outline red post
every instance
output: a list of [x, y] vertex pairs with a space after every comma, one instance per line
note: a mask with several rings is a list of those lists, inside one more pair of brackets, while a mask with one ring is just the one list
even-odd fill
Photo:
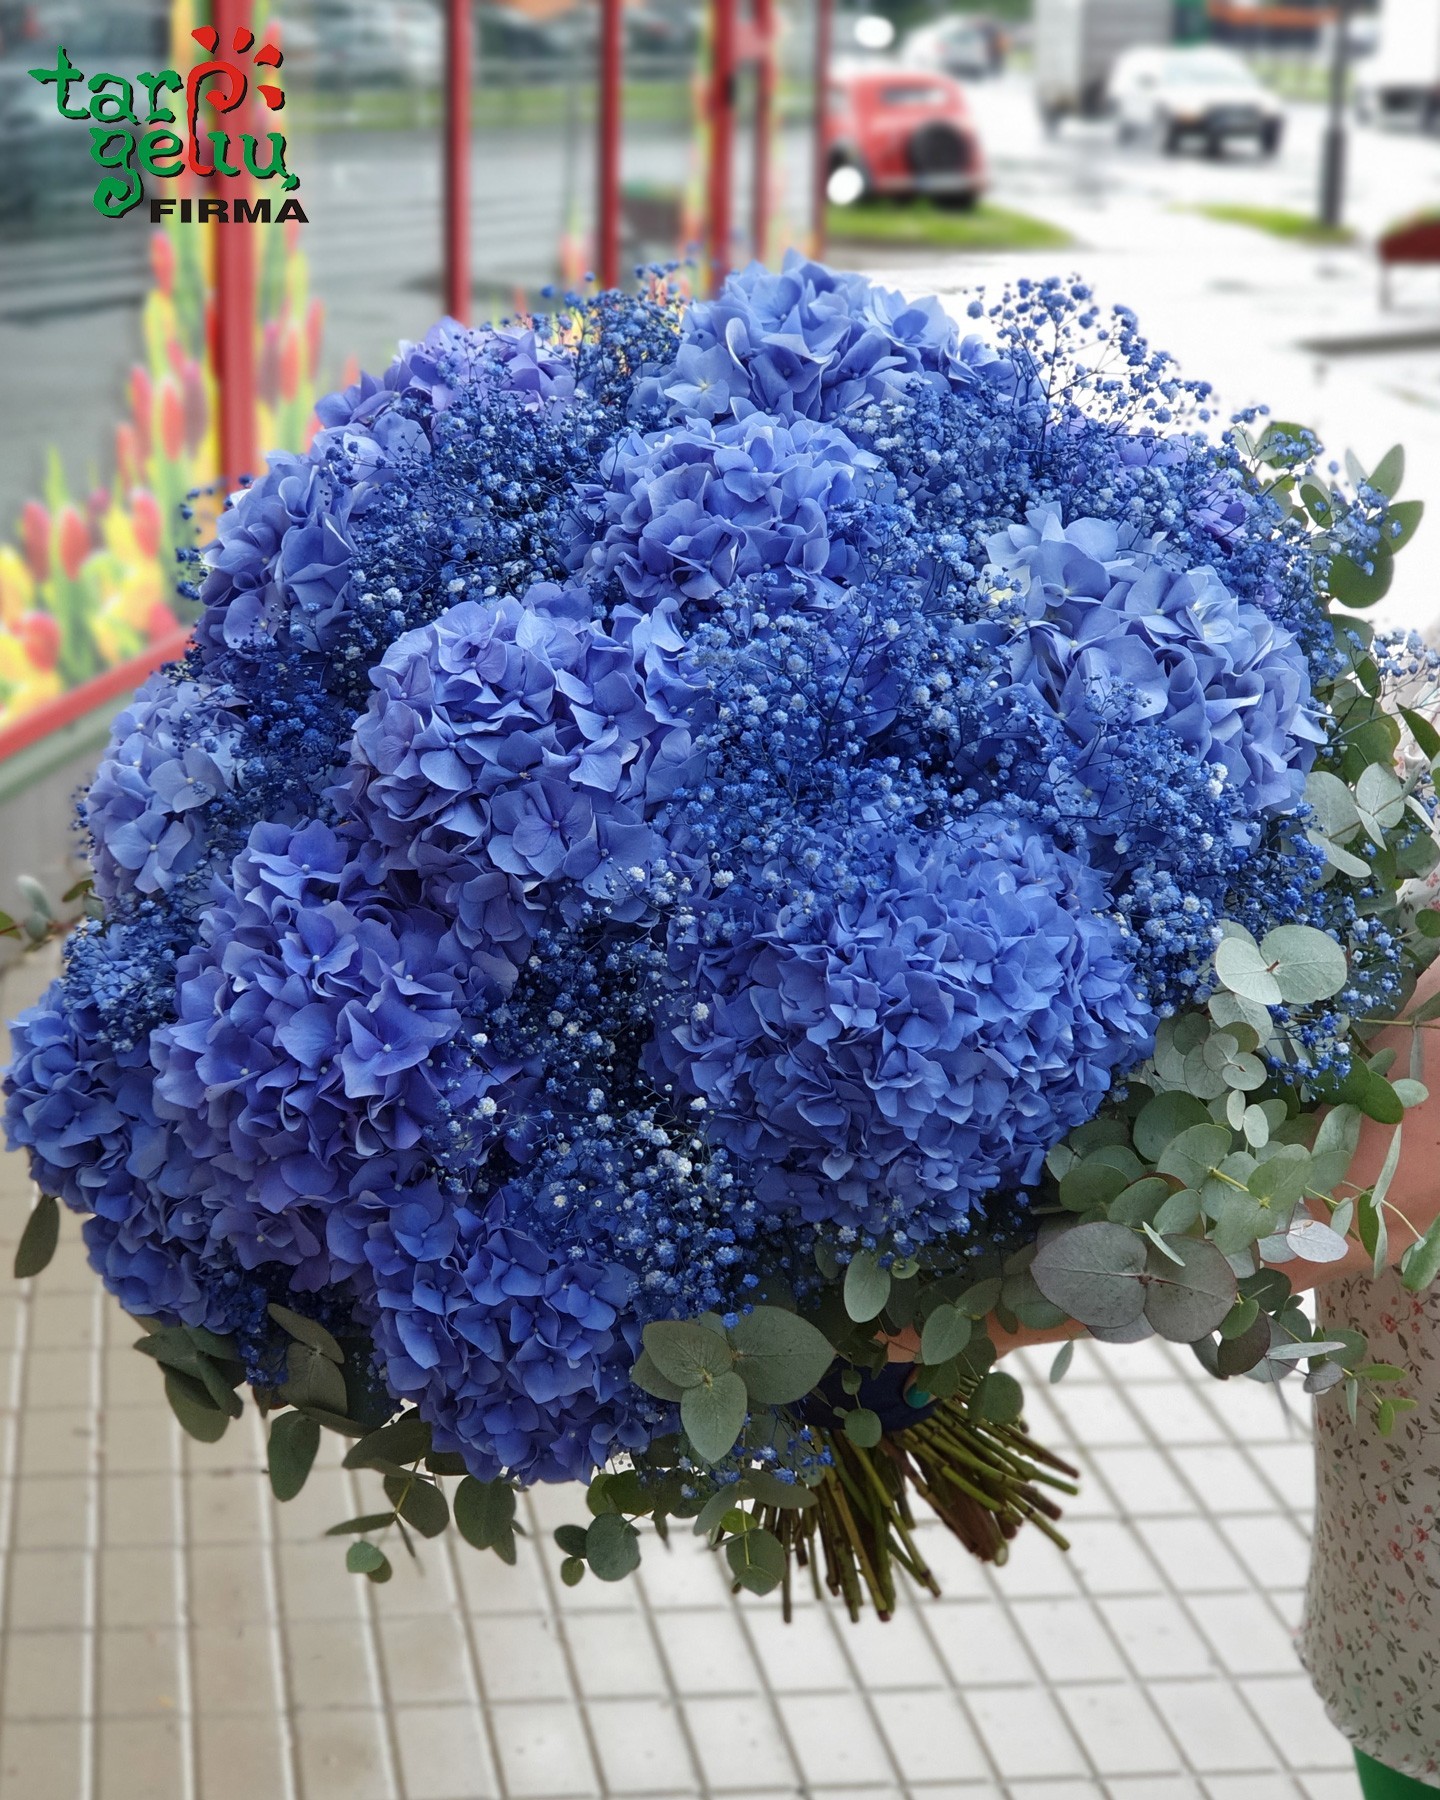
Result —
[[[214, 233], [215, 325], [215, 373], [217, 385], [220, 474], [224, 485], [234, 488], [242, 475], [257, 474], [260, 458], [256, 440], [255, 387], [256, 278], [255, 253], [256, 228], [216, 222], [211, 228]], [[213, 0], [212, 14], [221, 58], [231, 55], [237, 32], [251, 30], [251, 0]], [[249, 97], [225, 120], [235, 142], [245, 130], [255, 130]], [[248, 192], [248, 182], [230, 179], [230, 204], [237, 194]]]
[[470, 123], [472, 40], [470, 0], [446, 0], [446, 76], [444, 137], [444, 304], [447, 315], [468, 324], [471, 298], [469, 217], [470, 201]]
[[622, 123], [623, 55], [623, 0], [600, 0], [601, 8], [597, 223], [597, 259], [600, 287], [610, 289], [619, 285], [620, 231], [620, 178]]
[[739, 0], [712, 0], [712, 25], [710, 98], [709, 102], [710, 162], [708, 173], [708, 245], [711, 292], [718, 292], [728, 274], [732, 229], [733, 168], [736, 86], [736, 8]]
[[752, 256], [763, 262], [768, 259], [770, 221], [775, 88], [776, 82], [775, 22], [773, 0], [752, 0], [756, 49], [756, 73], [751, 234]]
[[833, 0], [816, 0], [816, 32], [814, 82], [812, 240], [815, 259], [823, 259], [827, 247], [828, 123], [829, 82], [833, 48]]

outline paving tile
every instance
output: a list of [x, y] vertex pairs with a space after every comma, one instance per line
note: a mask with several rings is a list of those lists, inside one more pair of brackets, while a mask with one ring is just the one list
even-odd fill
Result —
[[397, 1706], [394, 1716], [406, 1800], [493, 1800], [500, 1792], [475, 1707], [470, 1705], [446, 1706]]
[[382, 1714], [376, 1710], [313, 1710], [297, 1716], [295, 1723], [296, 1752], [305, 1800], [394, 1800], [396, 1790], [390, 1774]]
[[1190, 1519], [1145, 1521], [1140, 1528], [1115, 1520], [1087, 1519], [1076, 1522], [1069, 1531], [1075, 1568], [1085, 1589], [1093, 1595], [1148, 1594], [1162, 1590], [1162, 1576], [1147, 1553], [1140, 1532], [1169, 1531], [1190, 1525]]
[[107, 1475], [102, 1484], [101, 1505], [102, 1542], [107, 1546], [125, 1547], [138, 1546], [158, 1547], [172, 1545], [177, 1541], [179, 1530], [176, 1514], [176, 1478], [171, 1475]]
[[858, 1783], [883, 1781], [894, 1777], [886, 1749], [863, 1707], [840, 1695], [782, 1695], [778, 1703], [796, 1755], [806, 1779], [813, 1784], [841, 1781]]
[[798, 1776], [785, 1736], [779, 1731], [770, 1702], [758, 1696], [684, 1700], [682, 1707], [699, 1762], [712, 1788], [719, 1793], [748, 1795], [756, 1785], [782, 1787], [793, 1793]]
[[279, 1718], [232, 1715], [200, 1715], [196, 1722], [199, 1791], [204, 1800], [258, 1800], [262, 1796], [278, 1800], [292, 1791], [286, 1774], [287, 1762]]
[[597, 1702], [589, 1707], [589, 1717], [602, 1772], [608, 1791], [619, 1796], [664, 1793], [689, 1777], [692, 1765], [686, 1738], [674, 1704], [660, 1700], [638, 1699]]
[[178, 1468], [181, 1451], [178, 1430], [161, 1393], [153, 1407], [118, 1409], [115, 1413], [101, 1415], [100, 1462], [107, 1474], [129, 1474], [152, 1475]]
[[883, 1692], [874, 1696], [874, 1708], [892, 1757], [908, 1783], [950, 1782], [984, 1778], [989, 1772], [984, 1751], [956, 1696], [928, 1691], [915, 1693]]
[[562, 1621], [580, 1691], [588, 1698], [658, 1698], [667, 1692], [665, 1676], [646, 1618], [638, 1611], [608, 1614], [567, 1613]]
[[933, 1636], [952, 1679], [964, 1689], [977, 1684], [1008, 1684], [1033, 1679], [1034, 1671], [1023, 1642], [1003, 1608], [994, 1602], [944, 1602], [924, 1608], [924, 1623]]
[[522, 1615], [489, 1617], [475, 1630], [478, 1658], [486, 1696], [489, 1701], [569, 1699], [572, 1687], [554, 1622], [549, 1616]]
[[1150, 1687], [1151, 1698], [1183, 1750], [1191, 1769], [1201, 1775], [1251, 1770], [1262, 1772], [1275, 1767], [1275, 1755], [1232, 1685], [1215, 1679], [1183, 1682], [1155, 1682]]
[[1357, 1778], [1352, 1765], [1350, 1771], [1342, 1772], [1307, 1774], [1300, 1778], [1299, 1787], [1306, 1800], [1358, 1800], [1359, 1791]]
[[427, 1703], [473, 1702], [474, 1697], [468, 1674], [468, 1653], [459, 1620], [452, 1614], [437, 1618], [380, 1618], [378, 1630], [388, 1691], [396, 1705], [423, 1705]]
[[288, 1619], [284, 1626], [288, 1674], [296, 1705], [303, 1708], [378, 1705], [380, 1692], [367, 1648], [367, 1634], [356, 1621], [345, 1620]]
[[1255, 1583], [1262, 1586], [1291, 1587], [1303, 1585], [1309, 1571], [1309, 1546], [1307, 1536], [1290, 1517], [1269, 1512], [1265, 1515], [1220, 1520], [1220, 1529]]
[[740, 1609], [740, 1616], [754, 1644], [767, 1684], [776, 1692], [850, 1690], [854, 1683], [825, 1607], [817, 1606], [799, 1611], [788, 1626], [774, 1609]]
[[1173, 1584], [1185, 1590], [1196, 1592], [1238, 1590], [1250, 1586], [1249, 1579], [1214, 1525], [1206, 1518], [1198, 1517], [1139, 1521], [1135, 1529]]
[[1147, 1677], [1209, 1675], [1217, 1664], [1213, 1653], [1190, 1622], [1178, 1601], [1166, 1596], [1107, 1599], [1100, 1602], [1101, 1611], [1132, 1665], [1144, 1671]]
[[97, 1761], [97, 1800], [182, 1800], [190, 1788], [186, 1767], [187, 1745], [180, 1723], [174, 1719], [111, 1719], [100, 1722]]
[[61, 1722], [8, 1722], [0, 1739], [0, 1800], [82, 1800], [85, 1785], [81, 1764], [86, 1745], [73, 1720]]
[[1291, 1767], [1302, 1769], [1346, 1768], [1352, 1762], [1349, 1747], [1329, 1722], [1324, 1707], [1306, 1676], [1298, 1671], [1288, 1676], [1247, 1681], [1244, 1685], [1244, 1695]]
[[262, 1517], [269, 1489], [263, 1470], [257, 1467], [193, 1474], [188, 1483], [188, 1516], [190, 1541], [196, 1545], [217, 1544], [251, 1544], [262, 1536]]
[[0, 1706], [4, 1722], [0, 1727], [0, 1738], [10, 1727], [10, 1721], [67, 1718], [75, 1721], [83, 1710], [94, 1642], [88, 1631], [39, 1631], [12, 1635], [5, 1661], [4, 1686]]
[[1172, 1453], [1175, 1463], [1202, 1501], [1205, 1510], [1213, 1514], [1266, 1513], [1275, 1506], [1274, 1496], [1254, 1465], [1240, 1450], [1220, 1445], [1204, 1447], [1177, 1447]]
[[1061, 1686], [1055, 1690], [1060, 1705], [1098, 1772], [1103, 1776], [1180, 1773], [1184, 1767], [1181, 1756], [1145, 1697], [1144, 1691], [1133, 1684], [1116, 1682]]
[[[1142, 1776], [1111, 1778], [1104, 1785], [1105, 1800], [1205, 1800], [1203, 1788], [1188, 1776], [1163, 1777]], [[1296, 1800], [1292, 1792], [1287, 1800]]]
[[102, 1715], [127, 1716], [155, 1713], [171, 1715], [177, 1711], [182, 1693], [181, 1646], [179, 1632], [171, 1626], [101, 1631], [98, 1640], [98, 1706]]
[[685, 1611], [670, 1609], [656, 1611], [653, 1615], [670, 1675], [677, 1690], [683, 1694], [710, 1695], [727, 1692], [744, 1693], [753, 1691], [761, 1684], [760, 1668], [751, 1651], [735, 1609], [715, 1607]]
[[1124, 1662], [1096, 1605], [1088, 1599], [1018, 1601], [1011, 1606], [1010, 1615], [1019, 1628], [1035, 1662], [1051, 1681], [1118, 1678], [1126, 1673]]
[[277, 1680], [277, 1647], [272, 1626], [263, 1620], [194, 1627], [190, 1634], [196, 1705], [204, 1713], [267, 1713], [274, 1709], [280, 1689]]
[[85, 1554], [66, 1550], [36, 1550], [17, 1552], [8, 1559], [9, 1606], [7, 1619], [12, 1630], [72, 1628], [84, 1627], [90, 1622], [88, 1597], [89, 1559]]
[[846, 1620], [838, 1626], [842, 1651], [848, 1657], [860, 1686], [871, 1693], [894, 1689], [942, 1688], [947, 1683], [946, 1669], [925, 1630], [925, 1624], [937, 1609], [933, 1602], [923, 1602], [912, 1607], [899, 1609], [891, 1619], [883, 1623], [867, 1612], [857, 1626]]
[[966, 1695], [966, 1703], [994, 1762], [1003, 1776], [1014, 1779], [1087, 1774], [1085, 1761], [1075, 1737], [1049, 1695], [1039, 1688], [982, 1688]]
[[[1101, 1480], [1089, 1483], [1092, 1491], [1103, 1484], [1115, 1497], [1124, 1514], [1131, 1516], [1188, 1513], [1195, 1509], [1195, 1497], [1170, 1461], [1159, 1450], [1147, 1447], [1109, 1449], [1100, 1460]], [[1074, 1517], [1073, 1503], [1066, 1501], [1067, 1517]]]
[[[97, 1438], [93, 1414], [86, 1409], [72, 1408], [26, 1414], [20, 1436], [17, 1470], [21, 1478], [49, 1475], [85, 1475], [95, 1462]], [[164, 1467], [163, 1460], [150, 1463], [150, 1467]]]
[[1298, 1663], [1293, 1636], [1260, 1594], [1250, 1592], [1230, 1595], [1190, 1595], [1188, 1602], [1189, 1612], [1209, 1642], [1219, 1663], [1232, 1675], [1246, 1676], [1293, 1673]]
[[[1295, 1779], [1287, 1774], [1263, 1775], [1249, 1773], [1242, 1775], [1211, 1775], [1205, 1779], [1202, 1790], [1206, 1800], [1296, 1800], [1299, 1792]], [[1350, 1789], [1344, 1800], [1358, 1800], [1358, 1787], [1352, 1772], [1350, 1779]]]
[[109, 1548], [99, 1560], [100, 1580], [99, 1608], [101, 1622], [107, 1627], [158, 1625], [172, 1622], [176, 1615], [177, 1558], [173, 1549], [159, 1548]]
[[97, 1359], [92, 1348], [42, 1348], [32, 1345], [26, 1359], [24, 1382], [25, 1403], [28, 1409], [93, 1407], [97, 1400]]
[[16, 1484], [13, 1545], [20, 1549], [56, 1548], [82, 1549], [90, 1542], [96, 1483], [84, 1477], [74, 1476], [31, 1477]]
[[531, 1704], [497, 1704], [490, 1709], [496, 1745], [508, 1793], [516, 1800], [528, 1800], [532, 1796], [590, 1796], [598, 1791], [597, 1778], [577, 1710], [565, 1704], [542, 1702]]
[[[1145, 1442], [1146, 1434], [1141, 1419], [1114, 1388], [1104, 1384], [1092, 1386], [1060, 1387], [1052, 1390], [1049, 1401], [1065, 1423], [1069, 1438], [1096, 1450], [1113, 1445], [1137, 1445]], [[1045, 1442], [1043, 1430], [1036, 1421], [1031, 1427], [1036, 1436]]]

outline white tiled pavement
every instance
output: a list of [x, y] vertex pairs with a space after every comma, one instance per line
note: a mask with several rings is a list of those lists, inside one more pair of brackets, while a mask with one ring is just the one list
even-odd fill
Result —
[[[1220, 1389], [1163, 1346], [1080, 1353], [1061, 1388], [1044, 1390], [1044, 1357], [1033, 1367], [1031, 1426], [1057, 1448], [1084, 1440], [1085, 1492], [1069, 1514], [1072, 1554], [1023, 1536], [1003, 1572], [983, 1571], [934, 1526], [924, 1544], [946, 1598], [907, 1602], [892, 1623], [851, 1626], [837, 1608], [803, 1602], [788, 1629], [771, 1603], [732, 1599], [717, 1562], [692, 1540], [648, 1548], [639, 1580], [562, 1590], [549, 1530], [581, 1510], [578, 1493], [546, 1491], [526, 1501], [527, 1536], [513, 1571], [459, 1543], [426, 1547], [423, 1574], [402, 1566], [384, 1589], [350, 1577], [324, 1528], [374, 1501], [331, 1457], [289, 1506], [271, 1500], [253, 1418], [211, 1448], [184, 1438], [163, 1404], [157, 1370], [129, 1348], [135, 1332], [86, 1272], [73, 1219], [55, 1263], [36, 1282], [0, 1288], [0, 1800], [565, 1800], [742, 1796], [754, 1800], [1355, 1800], [1348, 1752], [1313, 1698], [1290, 1645], [1306, 1566], [1310, 1460], [1303, 1415], [1282, 1410], [1276, 1392], [1240, 1381]], [[0, 1163], [0, 1259], [7, 1268], [30, 1192], [17, 1158]], [[22, 1006], [45, 972], [32, 961], [0, 984], [6, 1017]]]

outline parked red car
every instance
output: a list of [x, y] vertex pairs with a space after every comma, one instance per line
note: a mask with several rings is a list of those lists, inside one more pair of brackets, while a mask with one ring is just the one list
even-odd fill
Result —
[[926, 195], [949, 205], [968, 207], [976, 202], [989, 181], [982, 152], [961, 83], [945, 75], [890, 66], [868, 66], [834, 73], [827, 94], [827, 155], [830, 199], [843, 204], [865, 197]]

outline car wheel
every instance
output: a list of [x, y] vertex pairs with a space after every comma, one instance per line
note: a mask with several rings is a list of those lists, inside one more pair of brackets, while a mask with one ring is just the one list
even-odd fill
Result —
[[1222, 134], [1210, 133], [1206, 135], [1205, 146], [1205, 155], [1212, 160], [1218, 160], [1223, 157], [1225, 148], [1225, 140]]
[[1164, 122], [1161, 128], [1161, 140], [1163, 151], [1166, 155], [1177, 155], [1181, 147], [1183, 136], [1182, 129], [1172, 122]]
[[976, 210], [980, 197], [977, 191], [971, 191], [935, 194], [932, 197], [937, 205], [946, 210], [966, 212]]
[[1266, 156], [1274, 156], [1279, 149], [1283, 133], [1283, 124], [1279, 121], [1266, 122], [1262, 130], [1261, 139], [1262, 154]]

